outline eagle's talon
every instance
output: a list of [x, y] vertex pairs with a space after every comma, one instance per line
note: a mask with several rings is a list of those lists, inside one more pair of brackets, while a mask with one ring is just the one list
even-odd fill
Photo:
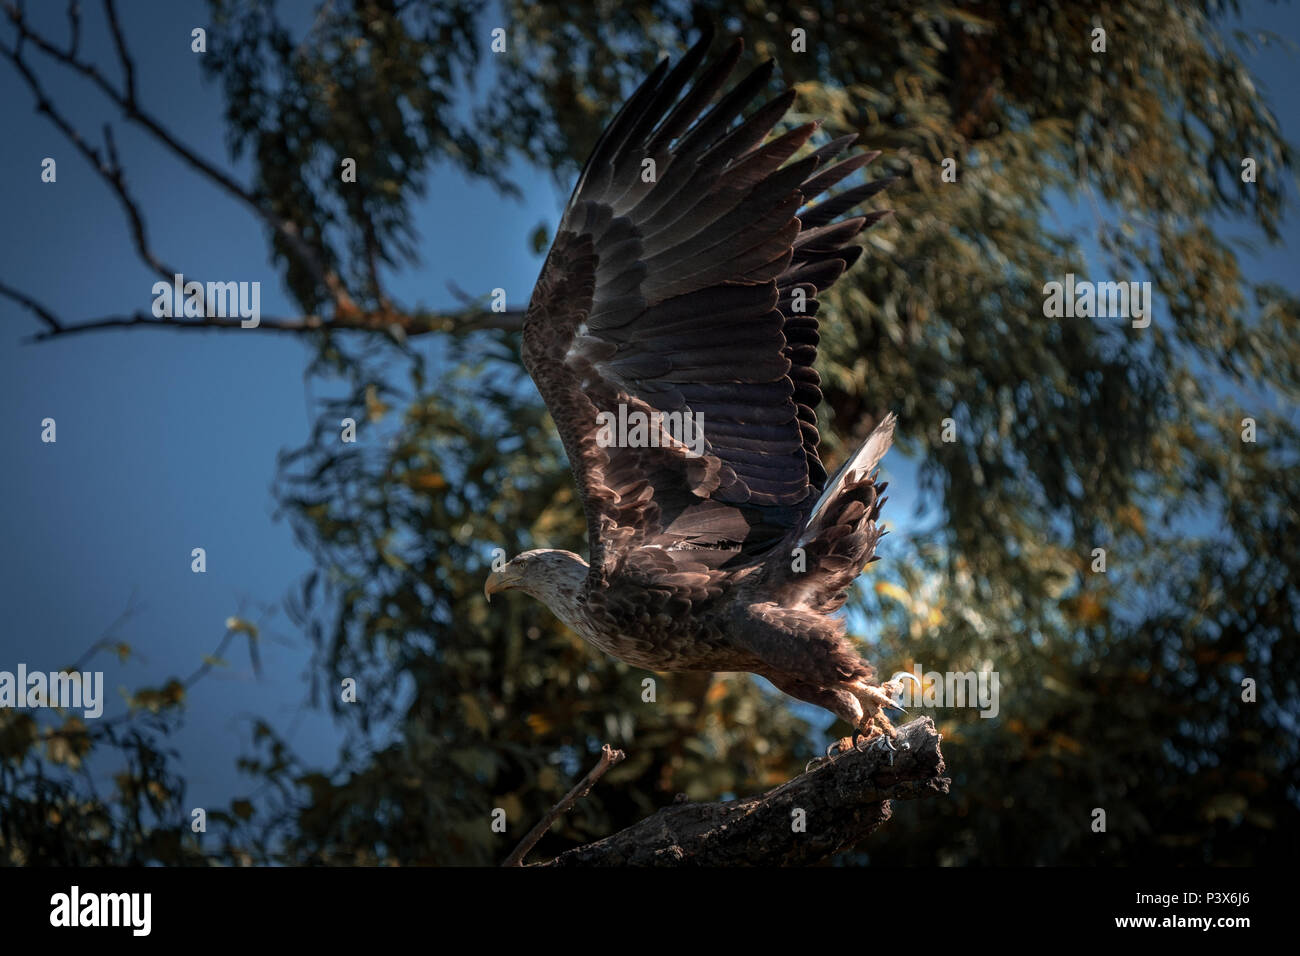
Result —
[[826, 759], [831, 760], [847, 752], [851, 749], [856, 749], [856, 738], [846, 736], [833, 741], [828, 746], [826, 752]]
[[807, 762], [804, 769], [804, 773], [808, 773], [834, 763], [836, 758], [829, 754], [824, 757], [815, 757]]
[[[894, 755], [897, 751], [892, 742], [887, 735], [882, 734], [875, 739], [873, 746], [879, 749], [887, 749], [888, 753], [890, 766], [892, 767], [894, 762]], [[909, 745], [904, 742], [904, 746], [910, 749]], [[883, 743], [883, 747], [879, 746]]]

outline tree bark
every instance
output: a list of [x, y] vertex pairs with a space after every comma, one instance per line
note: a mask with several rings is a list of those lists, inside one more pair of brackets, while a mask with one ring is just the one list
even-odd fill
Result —
[[544, 866], [691, 866], [806, 865], [816, 863], [862, 840], [892, 816], [890, 801], [948, 794], [950, 784], [940, 750], [940, 738], [930, 717], [921, 717], [900, 728], [893, 753], [877, 745], [861, 751], [851, 749], [820, 766], [760, 796], [720, 803], [686, 803], [670, 806], [618, 833], [562, 854]]

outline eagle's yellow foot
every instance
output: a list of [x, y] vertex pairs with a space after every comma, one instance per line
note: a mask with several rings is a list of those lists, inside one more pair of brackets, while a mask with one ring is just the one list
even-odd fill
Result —
[[902, 694], [902, 686], [897, 682], [888, 682], [880, 685], [859, 684], [855, 689], [855, 694], [862, 708], [862, 715], [858, 723], [857, 732], [869, 738], [874, 738], [883, 733], [893, 738], [897, 733], [883, 711], [890, 709], [896, 709], [907, 713], [895, 700]]
[[864, 725], [872, 720], [880, 710], [893, 709], [903, 710], [896, 700], [901, 696], [903, 688], [899, 682], [891, 681], [878, 685], [858, 685], [857, 696], [864, 709], [863, 720]]
[[[863, 702], [865, 711], [856, 736], [860, 736], [861, 740], [855, 739], [854, 747], [861, 753], [873, 748], [886, 750], [889, 754], [891, 767], [893, 763], [893, 755], [898, 749], [893, 745], [899, 733], [884, 712], [886, 708], [895, 708], [907, 713], [895, 701], [894, 697], [901, 693], [901, 687], [895, 683], [888, 683], [877, 687], [867, 687], [860, 698]], [[904, 749], [911, 749], [905, 742]]]
[[894, 748], [891, 742], [899, 733], [884, 713], [884, 708], [894, 708], [902, 710], [894, 700], [903, 690], [897, 682], [891, 682], [880, 685], [859, 684], [855, 690], [855, 694], [862, 706], [863, 714], [853, 734], [834, 741], [828, 746], [825, 757], [814, 758], [805, 765], [805, 773], [823, 766], [851, 749], [861, 753], [875, 746], [887, 745], [890, 752], [890, 762], [892, 766]]
[[855, 742], [855, 749], [864, 752], [871, 749], [880, 749], [888, 752], [890, 767], [894, 761], [894, 755], [899, 749], [910, 750], [910, 745], [907, 741], [902, 742], [901, 748], [895, 746], [894, 742], [898, 737], [898, 731], [883, 713], [877, 713], [870, 722], [870, 728], [874, 733], [869, 732], [862, 735], [862, 739], [867, 746], [862, 746]]

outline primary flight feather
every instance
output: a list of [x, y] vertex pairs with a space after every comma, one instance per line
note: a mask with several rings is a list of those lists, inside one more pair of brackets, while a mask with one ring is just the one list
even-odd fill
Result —
[[[487, 579], [486, 594], [516, 588], [540, 600], [590, 644], [624, 661], [653, 670], [745, 671], [763, 675], [784, 693], [830, 710], [870, 737], [893, 730], [881, 711], [897, 688], [881, 684], [847, 638], [839, 610], [881, 536], [876, 523], [883, 500], [874, 472], [891, 442], [895, 418], [888, 414], [830, 481], [818, 455], [817, 293], [829, 287], [862, 253], [853, 238], [886, 213], [839, 218], [887, 185], [877, 180], [808, 204], [877, 156], [862, 152], [831, 165], [857, 137], [845, 136], [788, 163], [818, 128], [813, 122], [767, 139], [795, 98], [788, 90], [744, 118], [743, 111], [771, 77], [770, 61], [722, 93], [743, 48], [739, 40], [701, 70], [711, 36], [705, 35], [671, 71], [666, 60], [645, 80], [603, 132], [580, 175], [528, 306], [523, 329], [523, 359], [550, 411], [572, 466], [588, 525], [590, 564], [570, 552], [545, 549], [522, 553]], [[641, 432], [613, 433], [610, 423], [641, 421]]]

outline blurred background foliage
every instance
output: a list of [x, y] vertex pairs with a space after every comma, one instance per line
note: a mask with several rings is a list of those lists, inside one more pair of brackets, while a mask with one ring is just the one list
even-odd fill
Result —
[[[832, 463], [889, 408], [902, 418], [897, 452], [919, 463], [919, 514], [886, 514], [902, 528], [860, 586], [851, 623], [879, 670], [997, 670], [1002, 698], [997, 719], [963, 708], [936, 711], [953, 785], [949, 798], [896, 807], [894, 820], [841, 862], [912, 864], [1248, 863], [1289, 858], [1300, 832], [1297, 489], [1300, 304], [1292, 291], [1248, 282], [1238, 258], [1278, 234], [1293, 157], [1242, 57], [1261, 38], [1235, 32], [1236, 3], [1125, 0], [1101, 7], [1065, 2], [529, 3], [332, 1], [296, 34], [265, 0], [214, 0], [207, 67], [225, 92], [231, 152], [255, 158], [257, 200], [291, 223], [347, 286], [342, 297], [267, 236], [304, 313], [393, 312], [383, 275], [421, 265], [409, 208], [446, 161], [509, 192], [511, 156], [551, 167], [565, 190], [614, 107], [663, 52], [679, 52], [705, 18], [747, 39], [746, 61], [772, 57], [800, 95], [792, 121], [824, 117], [826, 137], [853, 130], [882, 154], [872, 170], [900, 175], [885, 201], [897, 214], [871, 231], [868, 251], [824, 307], [822, 423]], [[0, 710], [0, 851], [9, 862], [235, 862], [465, 864], [497, 863], [610, 742], [630, 755], [540, 843], [533, 860], [623, 828], [683, 794], [702, 801], [758, 791], [796, 775], [830, 737], [749, 676], [656, 675], [655, 702], [643, 701], [645, 672], [605, 659], [524, 596], [486, 605], [481, 589], [494, 549], [585, 548], [580, 505], [552, 426], [519, 362], [517, 332], [444, 323], [422, 335], [317, 331], [311, 376], [343, 386], [319, 402], [316, 432], [282, 456], [276, 499], [316, 568], [286, 603], [316, 647], [313, 698], [348, 729], [337, 766], [307, 767], [265, 722], [243, 767], [256, 783], [196, 839], [165, 742], [185, 703], [183, 682], [136, 694], [136, 718], [122, 728], [41, 728], [25, 714]], [[1158, 316], [1142, 331], [1119, 319], [1044, 319], [1042, 285], [1067, 275], [1153, 281]], [[89, 793], [76, 769], [91, 746], [122, 753], [116, 792]], [[1084, 261], [1087, 237], [1056, 222], [1051, 204], [1086, 201], [1102, 261]], [[340, 445], [338, 421], [355, 416], [362, 441]], [[514, 839], [489, 830], [495, 807], [505, 808]], [[358, 159], [357, 183], [338, 181], [342, 157]], [[343, 679], [356, 679], [360, 706], [339, 702]], [[1091, 832], [1092, 808], [1107, 809], [1108, 832]], [[1258, 703], [1242, 703], [1242, 679], [1257, 681]], [[493, 28], [506, 29], [506, 53], [490, 52]], [[791, 52], [792, 29], [807, 31], [807, 53]], [[1258, 162], [1258, 182], [1241, 181], [1244, 157]], [[941, 181], [943, 159], [956, 159], [957, 183]], [[1245, 417], [1257, 421], [1258, 443], [1242, 442]], [[1106, 29], [1106, 53], [1092, 52], [1094, 28]], [[1095, 548], [1106, 549], [1106, 574], [1092, 572]]]

